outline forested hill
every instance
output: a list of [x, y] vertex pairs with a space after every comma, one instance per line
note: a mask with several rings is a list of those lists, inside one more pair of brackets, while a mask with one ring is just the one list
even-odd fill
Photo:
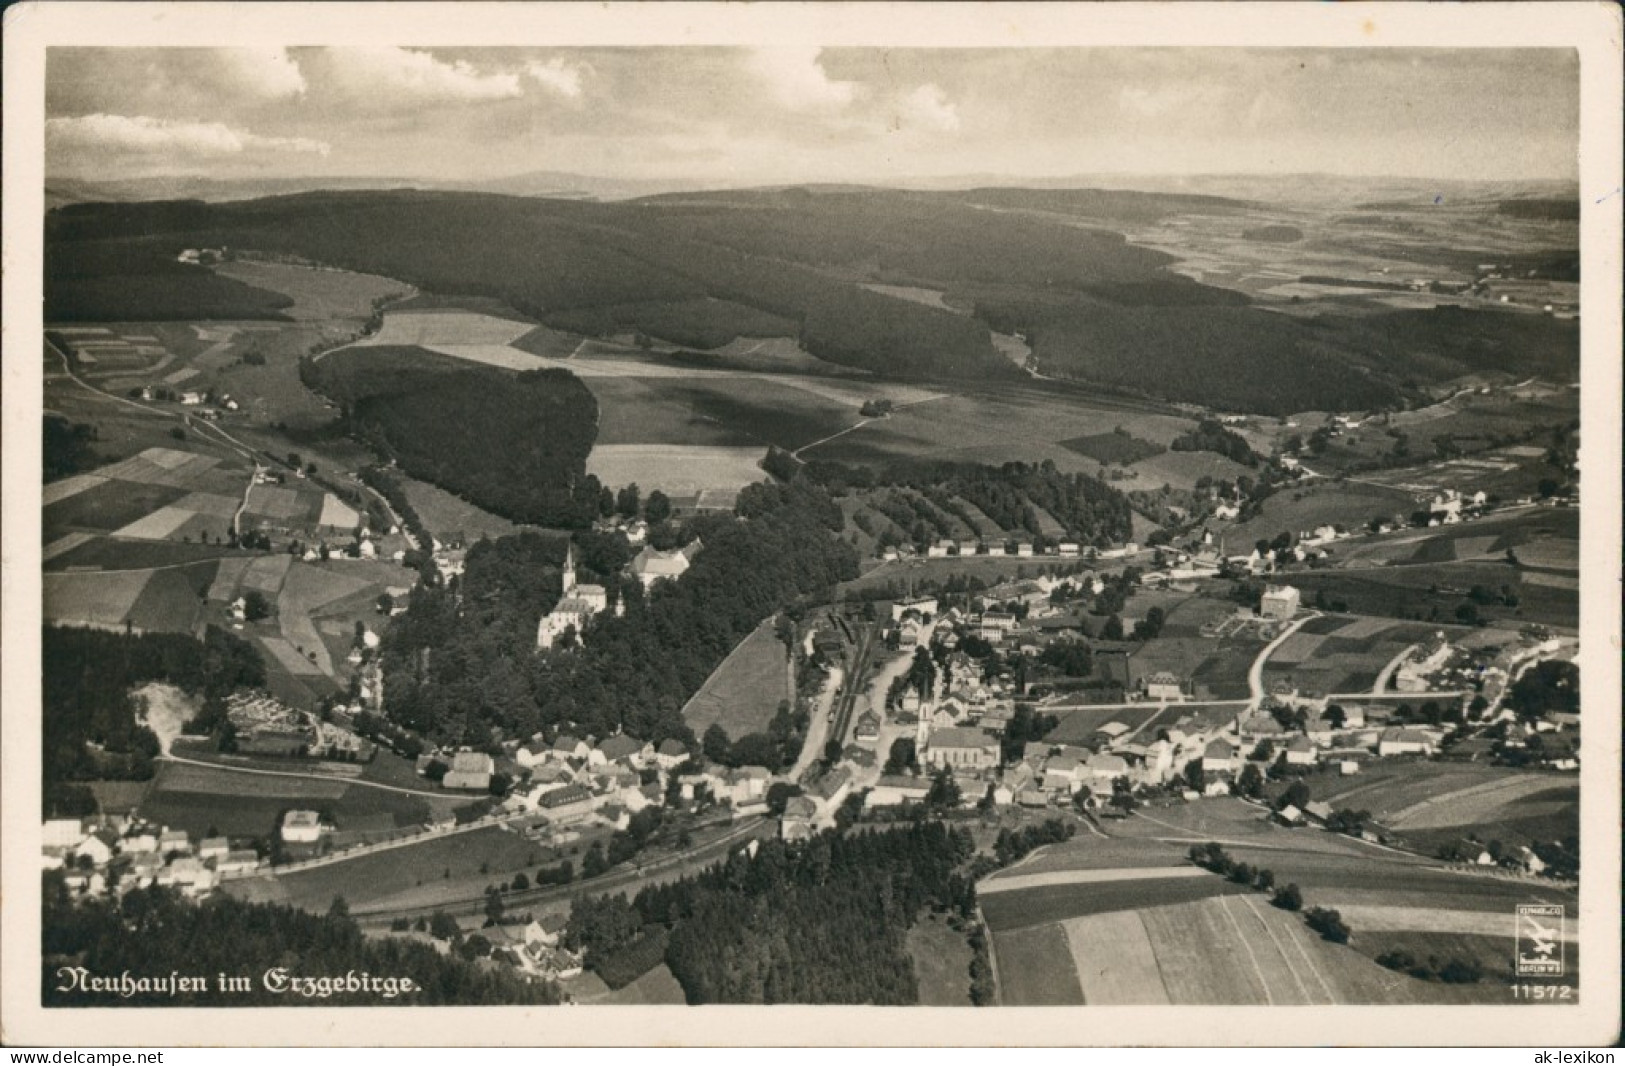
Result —
[[347, 431], [412, 476], [433, 483], [489, 511], [518, 522], [580, 529], [598, 516], [602, 487], [584, 466], [597, 436], [597, 400], [576, 375], [558, 368], [512, 373], [493, 368], [469, 366], [419, 349], [367, 346], [337, 351], [318, 362], [306, 359], [300, 366], [305, 384], [340, 402]]
[[[279, 254], [399, 279], [430, 293], [494, 298], [558, 330], [637, 333], [691, 347], [715, 349], [740, 336], [794, 336], [808, 352], [834, 363], [892, 376], [928, 379], [1015, 379], [1025, 372], [995, 348], [992, 331], [1025, 336], [1041, 373], [1136, 394], [1259, 413], [1383, 408], [1422, 395], [1419, 387], [1500, 366], [1502, 350], [1529, 351], [1539, 373], [1578, 365], [1575, 323], [1477, 310], [1389, 311], [1300, 319], [1256, 306], [1245, 293], [1208, 286], [1172, 271], [1172, 255], [1132, 244], [1116, 230], [1175, 216], [1227, 215], [1255, 205], [1216, 197], [1093, 190], [979, 189], [961, 192], [801, 187], [677, 195], [612, 203], [405, 190], [309, 193], [233, 203], [170, 202], [67, 205], [47, 214], [46, 297], [49, 320], [99, 321], [276, 317], [287, 299], [174, 260], [188, 246]], [[1540, 203], [1517, 201], [1508, 211], [1543, 212]], [[1498, 338], [1516, 330], [1516, 345]]]
[[[525, 737], [545, 728], [605, 737], [619, 730], [644, 740], [693, 739], [680, 709], [734, 646], [767, 617], [799, 600], [818, 597], [857, 573], [856, 555], [837, 535], [841, 512], [819, 488], [801, 481], [789, 486], [757, 484], [742, 490], [735, 514], [697, 518], [688, 527], [705, 545], [680, 581], [660, 583], [646, 597], [635, 581], [622, 582], [611, 594], [626, 603], [624, 616], [600, 615], [589, 627], [581, 649], [536, 654], [534, 644], [537, 621], [558, 599], [562, 546], [527, 534], [479, 544], [469, 551], [462, 578], [450, 588], [419, 587], [385, 639], [386, 712], [395, 720], [445, 743], [487, 744], [494, 728], [506, 737]], [[605, 557], [598, 570], [593, 549], [583, 553], [583, 580], [612, 578], [613, 560]]]

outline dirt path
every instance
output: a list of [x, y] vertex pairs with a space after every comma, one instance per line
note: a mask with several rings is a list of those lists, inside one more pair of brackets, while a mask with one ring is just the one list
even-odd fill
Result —
[[[209, 768], [221, 771], [253, 775], [283, 777], [323, 781], [445, 800], [460, 798], [454, 794], [411, 789], [353, 778], [344, 778], [330, 775], [284, 771], [276, 771], [204, 761], [166, 753], [159, 756], [159, 760]], [[470, 799], [478, 798], [470, 795]]]

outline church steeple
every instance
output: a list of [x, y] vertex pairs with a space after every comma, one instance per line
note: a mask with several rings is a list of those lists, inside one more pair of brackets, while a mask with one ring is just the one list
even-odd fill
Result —
[[562, 596], [567, 597], [575, 590], [577, 582], [572, 541], [567, 547], [567, 552], [562, 571]]

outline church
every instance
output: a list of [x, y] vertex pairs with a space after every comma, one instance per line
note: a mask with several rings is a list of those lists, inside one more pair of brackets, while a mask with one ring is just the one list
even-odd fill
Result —
[[562, 573], [562, 591], [560, 599], [552, 611], [540, 620], [537, 633], [537, 649], [550, 649], [566, 630], [573, 627], [579, 640], [589, 620], [607, 608], [607, 590], [601, 585], [577, 583], [573, 544], [568, 547]]

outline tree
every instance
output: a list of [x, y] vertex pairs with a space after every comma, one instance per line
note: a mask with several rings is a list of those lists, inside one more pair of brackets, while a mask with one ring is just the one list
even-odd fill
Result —
[[1199, 792], [1203, 791], [1205, 786], [1205, 774], [1201, 759], [1192, 759], [1186, 764], [1184, 775], [1187, 788]]
[[728, 761], [731, 753], [732, 744], [727, 732], [720, 722], [711, 724], [705, 731], [702, 740], [702, 750], [706, 758], [713, 762], [724, 763]]
[[250, 622], [256, 622], [267, 618], [271, 613], [271, 605], [264, 593], [256, 589], [250, 589], [244, 593], [244, 618]]
[[1273, 871], [1268, 869], [1259, 869], [1256, 874], [1254, 881], [1254, 886], [1260, 891], [1268, 893], [1273, 889], [1275, 881]]
[[1281, 810], [1288, 806], [1294, 806], [1302, 810], [1310, 802], [1311, 794], [1308, 785], [1301, 780], [1296, 780], [1278, 798], [1275, 805], [1275, 810]]
[[911, 737], [904, 736], [896, 738], [892, 743], [882, 772], [889, 775], [918, 770], [917, 752], [915, 740]]
[[615, 496], [615, 511], [621, 516], [628, 519], [637, 518], [640, 508], [640, 495], [639, 488], [635, 482], [624, 487]]
[[1276, 890], [1271, 900], [1272, 904], [1282, 909], [1290, 911], [1299, 911], [1302, 907], [1302, 894], [1296, 883], [1290, 883], [1285, 886]]
[[644, 506], [644, 517], [650, 524], [657, 524], [666, 520], [671, 516], [672, 506], [668, 497], [659, 490], [655, 490], [650, 493]]
[[776, 816], [782, 816], [789, 800], [801, 794], [801, 789], [795, 785], [782, 781], [776, 782], [769, 786], [766, 796], [766, 802], [770, 813]]
[[522, 871], [514, 877], [511, 885], [511, 889], [516, 892], [523, 891], [529, 888], [529, 880], [526, 874]]
[[1261, 793], [1264, 782], [1263, 776], [1256, 762], [1247, 762], [1238, 780], [1238, 790], [1243, 796], [1256, 797]]
[[935, 809], [950, 809], [958, 806], [962, 798], [960, 787], [948, 768], [944, 765], [934, 776], [926, 797], [926, 804]]
[[437, 939], [448, 940], [455, 938], [460, 934], [460, 927], [454, 918], [442, 911], [436, 910], [431, 917], [428, 929], [431, 936]]
[[1339, 704], [1333, 703], [1326, 708], [1326, 718], [1335, 730], [1343, 728], [1347, 720], [1347, 714], [1344, 708]]

